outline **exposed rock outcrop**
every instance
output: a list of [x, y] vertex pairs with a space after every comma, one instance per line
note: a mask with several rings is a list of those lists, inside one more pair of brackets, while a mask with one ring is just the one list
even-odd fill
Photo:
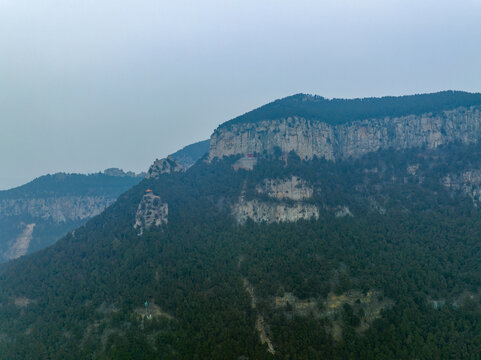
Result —
[[105, 208], [113, 203], [117, 199], [113, 197], [97, 196], [61, 196], [57, 197], [21, 198], [0, 200], [0, 217], [5, 216], [26, 216], [48, 220], [52, 220], [57, 223], [73, 220], [80, 220], [92, 217], [102, 212]]
[[449, 174], [445, 176], [442, 180], [442, 184], [447, 188], [456, 191], [461, 191], [472, 199], [476, 207], [481, 200], [481, 169], [474, 169], [472, 170], [467, 170], [460, 174]]
[[220, 126], [213, 134], [210, 141], [209, 159], [220, 158], [232, 155], [256, 153], [274, 153], [276, 149], [280, 149], [283, 153], [294, 152], [303, 159], [311, 159], [315, 156], [329, 160], [335, 160], [352, 157], [359, 157], [367, 153], [379, 150], [390, 149], [400, 150], [423, 146], [434, 148], [440, 145], [453, 142], [472, 143], [478, 142], [481, 137], [481, 106], [473, 106], [468, 108], [463, 107], [435, 114], [412, 115], [355, 121], [339, 125], [331, 125], [325, 122], [310, 120], [299, 117], [291, 117], [275, 120], [267, 120], [249, 123], [236, 123]]
[[139, 204], [137, 209], [134, 227], [136, 229], [139, 231], [139, 235], [143, 234], [144, 230], [147, 230], [153, 226], [159, 226], [168, 222], [168, 204], [162, 202], [160, 197], [152, 193], [152, 191], [148, 191], [142, 198]]
[[418, 164], [414, 164], [407, 166], [406, 170], [408, 174], [413, 176], [417, 175], [420, 165]]
[[169, 174], [175, 172], [181, 172], [186, 170], [181, 164], [177, 162], [170, 156], [166, 158], [160, 159], [155, 160], [153, 164], [149, 169], [146, 177], [147, 179], [151, 178], [158, 179], [160, 175], [165, 174]]
[[268, 223], [279, 222], [294, 222], [302, 219], [307, 220], [312, 218], [319, 219], [319, 210], [315, 205], [301, 201], [313, 197], [314, 189], [306, 181], [296, 176], [283, 179], [279, 178], [275, 179], [265, 179], [255, 187], [258, 194], [263, 194], [273, 199], [273, 201], [249, 200], [244, 199], [246, 194], [242, 193], [238, 201], [232, 208], [232, 212], [234, 216], [239, 223], [243, 223], [249, 219], [258, 222], [264, 222]]
[[241, 200], [233, 206], [233, 215], [239, 223], [243, 223], [249, 219], [251, 219], [256, 222], [265, 222], [269, 223], [276, 222], [294, 222], [302, 219], [307, 220], [312, 218], [319, 219], [319, 210], [315, 205], [307, 203], [298, 203], [294, 204], [262, 202], [257, 200], [251, 200], [249, 201]]
[[296, 176], [292, 176], [291, 178], [285, 179], [265, 179], [262, 184], [258, 185], [256, 188], [257, 192], [263, 194], [267, 194], [269, 197], [274, 198], [279, 200], [286, 199], [297, 201], [311, 198], [314, 192], [313, 187], [308, 185], [306, 181]]
[[337, 217], [344, 217], [348, 216], [353, 217], [353, 215], [350, 210], [347, 206], [339, 206], [335, 213], [336, 218]]

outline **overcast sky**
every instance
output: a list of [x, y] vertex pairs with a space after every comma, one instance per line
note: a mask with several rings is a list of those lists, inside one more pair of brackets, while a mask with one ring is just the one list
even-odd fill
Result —
[[408, 94], [453, 89], [481, 92], [481, 0], [361, 0], [308, 1], [304, 0], [174, 1], [152, 0], [0, 0], [0, 190], [23, 184], [38, 176], [59, 171], [89, 173], [112, 167], [144, 172], [153, 161], [195, 141], [206, 139], [219, 124], [274, 99], [300, 92], [343, 98]]

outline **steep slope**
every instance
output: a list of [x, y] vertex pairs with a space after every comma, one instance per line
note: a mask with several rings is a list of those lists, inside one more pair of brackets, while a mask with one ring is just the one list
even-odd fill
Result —
[[97, 215], [114, 202], [121, 193], [135, 185], [142, 179], [143, 175], [138, 176], [133, 173], [125, 173], [119, 169], [108, 169], [102, 174], [94, 174], [88, 175], [59, 173], [38, 178], [27, 184], [10, 190], [0, 191], [0, 262], [16, 258], [30, 252], [38, 250], [51, 244], [69, 231], [83, 224], [89, 219]]
[[[157, 173], [121, 195], [115, 204], [49, 248], [0, 266], [0, 359], [28, 358], [55, 359], [173, 359], [370, 358], [468, 358], [481, 348], [481, 269], [479, 236], [481, 226], [478, 194], [481, 190], [481, 150], [476, 143], [451, 142], [432, 147], [411, 147], [401, 150], [387, 149], [332, 161], [317, 157], [305, 161], [295, 153], [259, 153], [250, 166], [238, 167], [241, 155], [213, 157], [211, 161], [198, 162], [186, 171]], [[238, 208], [247, 209], [240, 218]]]

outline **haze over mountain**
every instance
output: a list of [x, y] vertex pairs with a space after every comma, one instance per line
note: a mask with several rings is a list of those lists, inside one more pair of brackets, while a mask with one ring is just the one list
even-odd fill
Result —
[[28, 358], [55, 359], [269, 359], [273, 358], [386, 359], [476, 358], [481, 346], [481, 264], [479, 236], [481, 229], [479, 203], [481, 199], [481, 94], [450, 91], [440, 93], [394, 98], [351, 100], [329, 100], [304, 94], [281, 99], [219, 126], [209, 140], [209, 153], [189, 168], [178, 163], [173, 156], [155, 161], [144, 180], [126, 192], [109, 208], [47, 249], [0, 266], [0, 359]]
[[222, 1], [94, 0], [75, 1], [55, 0], [0, 0], [0, 41], [2, 45], [0, 91], [0, 190], [16, 187], [47, 173], [94, 173], [113, 166], [138, 172], [145, 171], [156, 157], [164, 157], [184, 145], [208, 138], [218, 124], [275, 99], [300, 92], [323, 95], [328, 98], [349, 98], [422, 93], [451, 89], [461, 89], [474, 92], [481, 90], [480, 62], [481, 0], [393, 0], [389, 1], [371, 0]]

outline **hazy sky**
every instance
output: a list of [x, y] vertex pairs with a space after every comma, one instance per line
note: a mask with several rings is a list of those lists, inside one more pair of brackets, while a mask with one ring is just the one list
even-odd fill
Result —
[[290, 1], [274, 0], [205, 1], [119, 0], [0, 0], [0, 189], [17, 186], [43, 174], [62, 171], [88, 173], [114, 166], [138, 172], [147, 170], [155, 158], [160, 158], [190, 143], [208, 138], [220, 123], [274, 99], [300, 92], [312, 93], [329, 97], [356, 97], [406, 94], [453, 89], [481, 92], [481, 0], [377, 0]]

